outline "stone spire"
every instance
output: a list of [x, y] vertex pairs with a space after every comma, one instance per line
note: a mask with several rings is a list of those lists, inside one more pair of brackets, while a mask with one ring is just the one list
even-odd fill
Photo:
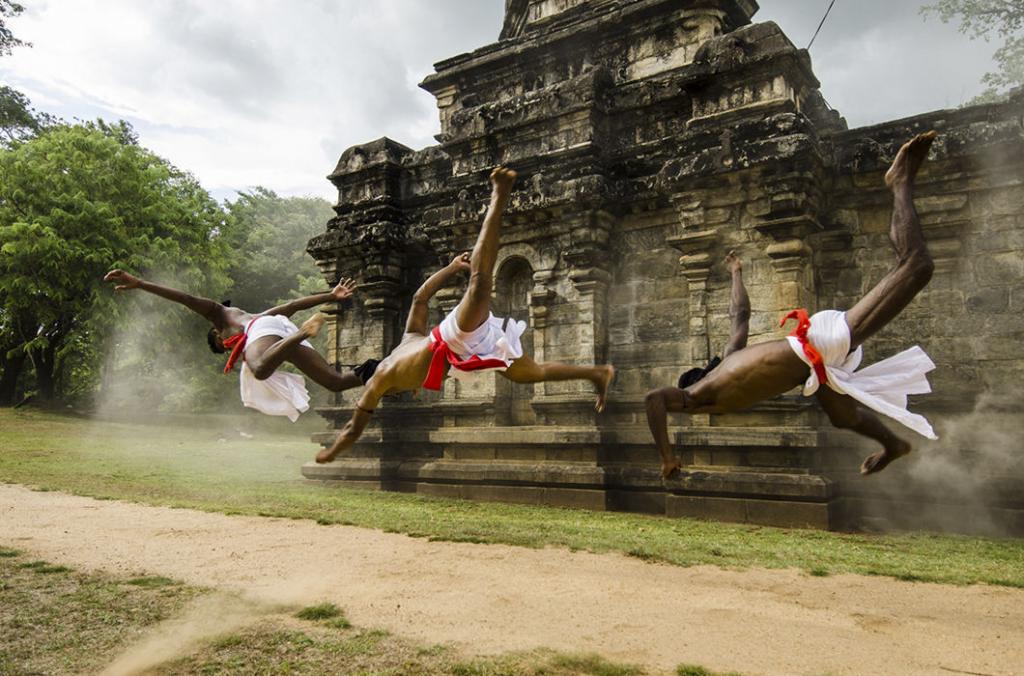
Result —
[[505, 18], [499, 38], [501, 40], [517, 37], [523, 33], [526, 24], [528, 5], [528, 0], [505, 0]]

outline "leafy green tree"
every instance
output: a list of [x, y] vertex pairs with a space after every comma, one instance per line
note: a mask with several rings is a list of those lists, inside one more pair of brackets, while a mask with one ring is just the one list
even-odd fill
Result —
[[937, 16], [945, 23], [955, 20], [960, 22], [959, 30], [973, 39], [980, 38], [988, 41], [994, 37], [1002, 38], [1003, 43], [993, 55], [999, 70], [985, 74], [981, 81], [990, 88], [978, 98], [977, 102], [991, 101], [1000, 97], [1000, 90], [1024, 84], [1024, 3], [1020, 0], [939, 0], [935, 4], [923, 6], [921, 11], [926, 16]]
[[[30, 362], [39, 394], [48, 401], [71, 390], [82, 391], [98, 376], [96, 365], [106, 335], [126, 324], [128, 304], [115, 302], [112, 292], [101, 284], [102, 275], [113, 266], [142, 271], [160, 270], [189, 285], [213, 288], [226, 286], [222, 210], [193, 177], [137, 145], [129, 124], [57, 125], [37, 137], [0, 152], [0, 343], [4, 356], [0, 401], [12, 401], [20, 367]], [[72, 373], [77, 380], [70, 382], [64, 377]]]
[[[20, 92], [4, 84], [0, 89], [0, 147], [9, 146], [11, 143], [31, 137], [39, 133], [43, 127], [58, 122], [54, 117], [33, 109], [28, 98]], [[5, 0], [0, 0], [0, 56], [10, 55], [13, 47], [30, 45], [14, 37], [10, 30], [6, 25], [5, 18], [12, 17], [23, 11], [22, 5]]]
[[49, 114], [37, 111], [32, 107], [29, 99], [20, 92], [8, 86], [0, 86], [0, 147], [9, 147], [16, 142], [26, 140], [40, 133], [45, 127], [57, 123], [56, 119]]
[[23, 11], [24, 7], [18, 3], [7, 0], [0, 0], [0, 56], [10, 54], [12, 48], [20, 46], [25, 46], [29, 44], [14, 37], [6, 22], [7, 19], [15, 17]]
[[305, 250], [308, 239], [324, 231], [327, 221], [334, 215], [329, 203], [324, 199], [309, 197], [282, 198], [267, 188], [257, 187], [251, 191], [241, 193], [236, 201], [227, 203], [227, 230], [232, 252], [228, 274], [233, 281], [230, 298], [235, 306], [251, 311], [258, 311], [313, 289], [322, 291], [327, 287], [312, 259]]

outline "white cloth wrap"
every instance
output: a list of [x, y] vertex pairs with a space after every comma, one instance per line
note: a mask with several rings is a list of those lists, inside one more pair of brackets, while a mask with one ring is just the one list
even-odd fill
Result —
[[[827, 385], [836, 392], [848, 395], [864, 405], [893, 419], [929, 439], [937, 438], [930, 424], [923, 416], [909, 412], [907, 406], [907, 395], [931, 393], [931, 387], [925, 375], [936, 366], [920, 346], [915, 346], [858, 371], [863, 352], [860, 346], [853, 352], [849, 352], [851, 338], [844, 312], [826, 309], [811, 316], [807, 338], [822, 356], [828, 380]], [[802, 391], [805, 396], [812, 396], [820, 386], [817, 375], [800, 342], [796, 337], [788, 336], [787, 340], [798, 357], [812, 369]]]
[[[258, 380], [253, 372], [243, 360], [240, 376], [240, 394], [244, 405], [268, 415], [285, 416], [295, 423], [301, 413], [308, 410], [310, 398], [302, 375], [280, 371], [276, 371], [264, 380]], [[257, 317], [250, 325], [247, 332], [247, 346], [262, 337], [271, 336], [286, 338], [298, 332], [298, 327], [283, 315]], [[312, 347], [310, 343], [304, 340], [300, 345]]]
[[[473, 331], [463, 331], [458, 327], [457, 318], [459, 305], [445, 317], [439, 327], [442, 339], [461, 360], [465, 360], [475, 355], [482, 359], [498, 359], [504, 361], [507, 366], [470, 371], [464, 371], [454, 367], [449, 370], [449, 375], [460, 380], [467, 380], [486, 372], [495, 371], [504, 371], [515, 360], [523, 355], [521, 337], [527, 328], [527, 322], [508, 318], [507, 320], [496, 317], [491, 313], [486, 321]], [[433, 332], [430, 337], [433, 343]]]

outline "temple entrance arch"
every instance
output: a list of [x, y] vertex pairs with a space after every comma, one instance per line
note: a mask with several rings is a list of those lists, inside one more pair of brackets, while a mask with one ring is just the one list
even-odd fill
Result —
[[[533, 267], [525, 258], [514, 256], [502, 261], [495, 279], [495, 297], [492, 302], [492, 310], [495, 316], [524, 321], [531, 325], [521, 339], [525, 354], [533, 355], [533, 329], [530, 315], [529, 294], [533, 286]], [[534, 385], [513, 384], [502, 376], [496, 376], [495, 391], [495, 410], [496, 424], [507, 426], [533, 425], [537, 420], [531, 405], [534, 393]]]

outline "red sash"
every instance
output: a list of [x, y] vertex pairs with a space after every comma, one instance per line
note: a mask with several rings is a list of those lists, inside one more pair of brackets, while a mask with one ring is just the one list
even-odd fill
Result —
[[432, 356], [427, 376], [422, 384], [423, 388], [437, 391], [441, 389], [445, 373], [445, 363], [464, 371], [472, 371], [484, 369], [506, 367], [507, 363], [501, 359], [482, 359], [477, 355], [471, 355], [467, 360], [460, 360], [446, 342], [442, 339], [439, 327], [433, 327], [432, 334], [434, 340], [431, 346]]
[[796, 338], [801, 344], [806, 355], [818, 377], [819, 383], [823, 385], [829, 382], [823, 358], [816, 348], [812, 345], [807, 337], [807, 332], [811, 325], [806, 309], [800, 308], [789, 313], [780, 321], [780, 328], [790, 319], [797, 319], [798, 325], [789, 335]]
[[243, 354], [247, 341], [247, 334], [252, 325], [259, 317], [257, 317], [250, 322], [243, 333], [232, 336], [222, 342], [224, 347], [232, 349], [223, 372], [226, 374], [232, 370], [236, 362]]

